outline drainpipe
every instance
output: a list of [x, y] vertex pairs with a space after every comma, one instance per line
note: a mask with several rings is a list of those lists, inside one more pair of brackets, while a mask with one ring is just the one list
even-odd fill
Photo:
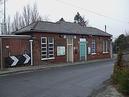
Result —
[[0, 50], [1, 54], [1, 70], [3, 70], [3, 58], [2, 53], [3, 55], [2, 51], [2, 47], [3, 49], [2, 44], [2, 38], [0, 38], [0, 43], [1, 41], [0, 45], [1, 43], [0, 48], [1, 46], [1, 52]]
[[33, 65], [33, 40], [31, 40], [33, 39], [29, 40], [30, 44], [31, 56], [31, 65]]

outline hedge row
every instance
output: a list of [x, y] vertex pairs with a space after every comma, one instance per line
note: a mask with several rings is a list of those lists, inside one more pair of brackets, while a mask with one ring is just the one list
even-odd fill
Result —
[[114, 83], [117, 84], [118, 87], [121, 92], [125, 94], [129, 94], [129, 66], [124, 66], [122, 62], [122, 55], [123, 54], [119, 53], [117, 61], [115, 65], [114, 65], [113, 80]]

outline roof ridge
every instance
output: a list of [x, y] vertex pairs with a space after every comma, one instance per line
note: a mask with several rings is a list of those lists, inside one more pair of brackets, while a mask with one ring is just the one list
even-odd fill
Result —
[[49, 23], [56, 24], [56, 22], [46, 21], [39, 21], [37, 22]]
[[35, 21], [37, 22], [33, 22], [35, 23], [31, 28], [30, 30], [35, 30], [36, 27], [40, 21]]
[[[45, 21], [37, 21], [40, 22], [49, 23], [56, 24], [60, 24], [60, 23], [60, 22], [56, 21], [58, 22]], [[78, 23], [71, 22], [67, 21], [65, 21], [61, 22], [61, 23], [66, 23], [76, 24], [80, 26]]]

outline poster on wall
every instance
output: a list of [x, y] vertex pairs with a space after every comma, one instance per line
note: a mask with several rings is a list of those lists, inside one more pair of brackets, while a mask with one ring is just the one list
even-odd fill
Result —
[[65, 55], [65, 46], [57, 46], [57, 56], [60, 56]]
[[88, 54], [91, 54], [91, 49], [92, 48], [88, 47]]

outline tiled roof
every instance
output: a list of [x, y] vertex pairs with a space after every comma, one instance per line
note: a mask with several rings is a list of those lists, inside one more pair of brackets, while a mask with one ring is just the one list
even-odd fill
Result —
[[66, 22], [62, 21], [54, 23], [53, 22], [39, 21], [34, 23], [33, 23], [28, 26], [25, 27], [20, 29], [19, 30], [14, 32], [15, 34], [19, 34], [33, 32], [33, 31], [36, 32], [43, 32], [41, 33], [45, 32], [60, 33], [71, 34], [75, 34], [90, 35], [94, 35], [107, 36], [111, 36], [111, 34], [109, 34], [99, 29], [92, 27], [83, 27], [76, 23]]

